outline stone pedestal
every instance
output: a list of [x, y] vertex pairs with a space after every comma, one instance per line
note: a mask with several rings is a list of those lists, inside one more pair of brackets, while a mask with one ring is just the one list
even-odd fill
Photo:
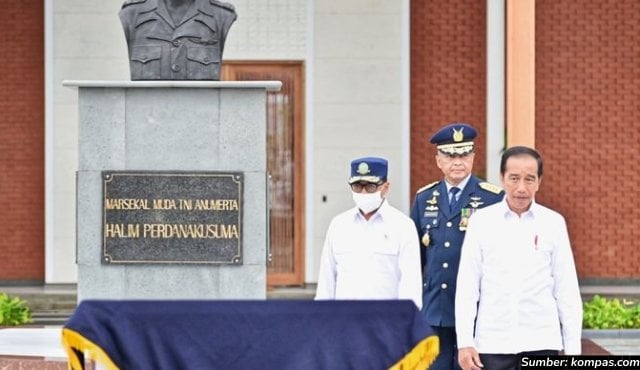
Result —
[[[107, 81], [65, 81], [63, 85], [79, 89], [79, 122], [78, 141], [79, 159], [77, 175], [77, 231], [78, 300], [91, 299], [265, 299], [266, 293], [267, 225], [266, 114], [266, 90], [279, 90], [281, 83], [274, 81], [237, 82], [155, 81], [151, 82]], [[237, 265], [154, 263], [111, 264], [103, 262], [103, 202], [104, 194], [103, 171], [182, 171], [191, 172], [206, 171], [239, 172], [243, 174], [242, 225], [242, 263]]]

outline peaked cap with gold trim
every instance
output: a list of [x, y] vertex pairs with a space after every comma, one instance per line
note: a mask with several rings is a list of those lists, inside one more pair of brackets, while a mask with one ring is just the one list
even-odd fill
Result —
[[473, 151], [474, 145], [473, 139], [477, 136], [477, 131], [470, 125], [463, 123], [453, 123], [443, 127], [439, 130], [431, 137], [430, 141], [432, 144], [436, 144], [436, 148], [442, 153], [450, 155], [464, 155]]
[[362, 158], [354, 159], [351, 163], [351, 175], [348, 182], [351, 184], [360, 181], [374, 183], [378, 183], [387, 179], [388, 163], [386, 159], [375, 157], [364, 157]]

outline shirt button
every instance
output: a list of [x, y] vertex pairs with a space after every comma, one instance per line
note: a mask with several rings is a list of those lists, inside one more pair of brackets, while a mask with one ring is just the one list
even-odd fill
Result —
[[453, 226], [452, 225], [452, 223], [451, 222], [447, 222], [446, 226], [449, 227]]
[[448, 266], [448, 263], [444, 262], [446, 263], [443, 263], [442, 267], [443, 265], [443, 268], [446, 268], [444, 269], [448, 268], [449, 264]]
[[445, 245], [443, 246], [447, 248], [450, 247], [450, 242], [446, 242], [443, 244]]
[[141, 57], [141, 60], [145, 61], [146, 59], [147, 61], [147, 56], [145, 55]]
[[205, 62], [209, 62], [209, 58], [207, 57], [206, 57], [202, 60]]
[[176, 64], [174, 64], [171, 66], [171, 70], [175, 72], [178, 72], [180, 70], [180, 66]]
[[171, 43], [176, 47], [178, 47], [180, 45], [180, 41], [179, 40], [175, 40]]
[[425, 283], [422, 285], [425, 287], [428, 285]]
[[446, 289], [447, 288], [447, 284], [446, 283], [442, 283], [441, 286], [442, 289]]

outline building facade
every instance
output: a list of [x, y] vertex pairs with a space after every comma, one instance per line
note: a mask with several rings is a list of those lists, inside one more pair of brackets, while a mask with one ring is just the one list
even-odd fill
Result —
[[[638, 165], [633, 156], [638, 151], [640, 108], [640, 3], [634, 0], [464, 0], [456, 1], [414, 0], [385, 1], [341, 0], [232, 0], [239, 16], [226, 41], [224, 57], [229, 79], [245, 76], [279, 76], [294, 67], [291, 84], [296, 92], [277, 95], [274, 107], [288, 107], [294, 95], [299, 118], [295, 118], [287, 146], [273, 162], [273, 171], [290, 166], [286, 172], [295, 187], [283, 182], [279, 188], [295, 205], [297, 225], [284, 224], [300, 248], [293, 263], [298, 275], [292, 280], [272, 280], [280, 285], [315, 283], [324, 233], [332, 216], [353, 205], [346, 184], [349, 161], [356, 156], [379, 155], [390, 159], [391, 203], [407, 212], [416, 189], [442, 176], [434, 163], [435, 150], [427, 141], [434, 129], [450, 121], [466, 121], [479, 128], [475, 173], [497, 183], [500, 149], [513, 144], [533, 145], [544, 155], [546, 169], [538, 201], [562, 212], [567, 220], [580, 280], [600, 282], [640, 281], [638, 241], [640, 212], [632, 200]], [[11, 50], [0, 99], [0, 188], [2, 251], [0, 282], [9, 284], [74, 283], [77, 279], [75, 263], [75, 173], [77, 169], [77, 90], [62, 86], [63, 80], [129, 80], [126, 45], [117, 14], [123, 1], [32, 0], [6, 4], [0, 19], [0, 34]]]

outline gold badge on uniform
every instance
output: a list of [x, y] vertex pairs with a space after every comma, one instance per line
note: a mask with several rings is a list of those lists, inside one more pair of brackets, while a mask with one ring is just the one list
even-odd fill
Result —
[[[427, 199], [426, 202], [427, 206], [425, 207], [425, 211], [422, 217], [434, 218], [438, 217], [439, 210], [438, 203], [438, 197], [440, 196], [440, 192], [437, 189], [433, 191], [431, 199]], [[421, 240], [424, 247], [428, 247], [431, 241], [429, 231], [431, 225], [426, 225], [426, 230], [423, 235]], [[435, 225], [437, 222], [436, 218], [430, 221]]]
[[441, 194], [436, 190], [432, 193], [432, 197], [431, 199], [427, 199], [426, 202], [427, 206], [425, 207], [425, 211], [423, 215], [423, 217], [437, 217], [439, 209], [438, 204], [437, 206], [438, 201], [437, 197]]
[[430, 236], [428, 231], [426, 231], [423, 236], [422, 238], [422, 242], [424, 246], [424, 247], [428, 247], [430, 243]]
[[[429, 246], [430, 242], [430, 230], [431, 226], [432, 225], [428, 224], [425, 226], [426, 230], [425, 230], [421, 240], [423, 245], [425, 248]], [[436, 220], [433, 220], [434, 224], [436, 223]]]
[[425, 216], [427, 212], [436, 212], [436, 215], [439, 209], [437, 205], [437, 201], [438, 202], [436, 197], [435, 195], [430, 199], [425, 201], [428, 205], [425, 208]]

